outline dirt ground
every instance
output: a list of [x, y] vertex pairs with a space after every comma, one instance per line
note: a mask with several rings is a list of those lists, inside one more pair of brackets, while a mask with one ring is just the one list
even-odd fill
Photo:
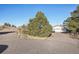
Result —
[[78, 54], [79, 52], [79, 40], [73, 39], [70, 38], [68, 34], [62, 33], [56, 33], [52, 35], [54, 36], [49, 37], [48, 40], [30, 40], [29, 38], [23, 39], [25, 38], [18, 38], [16, 34], [17, 33], [1, 33], [0, 36], [0, 50], [2, 54]]

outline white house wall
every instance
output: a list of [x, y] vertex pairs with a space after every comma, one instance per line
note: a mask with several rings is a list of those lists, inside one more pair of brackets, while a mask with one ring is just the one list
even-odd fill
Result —
[[55, 26], [54, 28], [53, 26], [53, 31], [58, 32], [66, 32], [66, 29], [64, 27], [60, 26]]

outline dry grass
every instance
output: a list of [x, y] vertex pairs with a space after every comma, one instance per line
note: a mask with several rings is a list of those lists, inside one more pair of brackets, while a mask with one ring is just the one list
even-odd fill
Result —
[[47, 40], [49, 38], [47, 37], [39, 37], [35, 36], [27, 35], [27, 38], [37, 40]]
[[53, 34], [49, 37], [41, 37], [29, 35], [28, 34], [24, 35], [24, 37], [29, 39], [36, 40], [49, 40], [49, 38], [54, 36], [54, 33], [51, 33]]

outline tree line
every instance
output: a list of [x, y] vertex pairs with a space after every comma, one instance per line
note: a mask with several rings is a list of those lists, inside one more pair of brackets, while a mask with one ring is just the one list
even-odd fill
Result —
[[16, 29], [16, 26], [6, 22], [4, 24], [0, 26], [0, 30], [2, 30], [9, 27], [15, 27]]

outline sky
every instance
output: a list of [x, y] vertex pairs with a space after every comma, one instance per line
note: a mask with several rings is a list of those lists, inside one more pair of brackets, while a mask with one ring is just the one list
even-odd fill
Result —
[[13, 24], [17, 26], [21, 26], [19, 25], [26, 24], [26, 26], [29, 22], [29, 19], [32, 18], [34, 18], [36, 14], [38, 11], [42, 11], [44, 13], [47, 18], [49, 22], [52, 26], [57, 25], [63, 24], [63, 21], [67, 19], [69, 16], [70, 18], [70, 12], [74, 11], [76, 9], [77, 5], [78, 4], [0, 4], [0, 24], [2, 24], [6, 22], [12, 24]]

